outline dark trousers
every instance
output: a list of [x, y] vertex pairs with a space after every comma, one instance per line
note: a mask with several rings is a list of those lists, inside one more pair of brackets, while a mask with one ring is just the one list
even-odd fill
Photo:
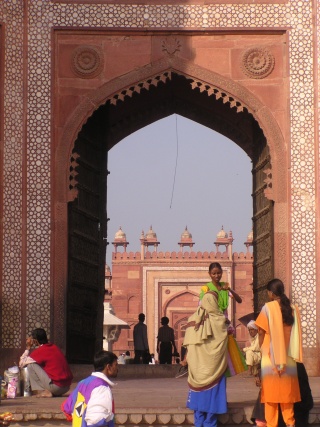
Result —
[[160, 364], [172, 364], [172, 343], [170, 342], [161, 342], [160, 345], [159, 360]]
[[146, 350], [135, 350], [134, 364], [149, 364], [150, 358], [149, 352]]

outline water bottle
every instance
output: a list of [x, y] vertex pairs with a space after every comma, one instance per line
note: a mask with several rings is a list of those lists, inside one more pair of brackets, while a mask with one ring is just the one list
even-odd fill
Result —
[[21, 373], [20, 371], [21, 377], [21, 395], [25, 396], [23, 397], [28, 397], [32, 395], [31, 390], [29, 375], [28, 370], [26, 365], [25, 367], [21, 368]]

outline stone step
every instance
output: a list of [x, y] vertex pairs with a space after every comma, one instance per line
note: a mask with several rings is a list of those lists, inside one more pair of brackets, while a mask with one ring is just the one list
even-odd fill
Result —
[[[169, 376], [176, 372], [178, 365], [166, 366], [137, 365], [134, 367], [120, 366], [119, 377], [114, 381], [118, 383], [113, 389], [116, 412], [116, 427], [172, 427], [193, 426], [193, 413], [185, 407], [188, 389], [186, 376], [178, 379]], [[72, 426], [65, 419], [60, 407], [65, 397], [47, 399], [43, 398], [39, 399], [34, 397], [18, 397], [14, 399], [6, 399], [1, 401], [0, 412], [10, 411], [14, 413], [15, 421], [10, 425], [14, 427], [39, 426], [45, 427], [54, 426]], [[258, 390], [252, 378], [246, 373], [227, 379], [228, 413], [219, 416], [220, 424], [229, 427], [241, 426], [246, 427], [252, 426], [250, 422], [253, 407], [258, 394]], [[320, 427], [320, 377], [311, 377], [309, 379], [315, 403], [314, 407], [310, 413], [309, 421], [311, 426]], [[83, 378], [91, 373], [92, 367], [88, 365], [82, 365], [73, 370], [76, 380]], [[138, 378], [130, 378], [134, 373], [138, 375]], [[160, 373], [169, 377], [159, 377]], [[147, 378], [141, 378], [144, 374]], [[74, 381], [72, 388], [76, 385]]]

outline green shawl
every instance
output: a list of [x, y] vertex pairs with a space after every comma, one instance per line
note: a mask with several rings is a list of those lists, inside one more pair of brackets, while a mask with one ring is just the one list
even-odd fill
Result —
[[[228, 308], [229, 302], [229, 291], [227, 290], [222, 289], [219, 291], [215, 285], [211, 282], [210, 282], [206, 284], [210, 291], [215, 291], [218, 295], [218, 303], [219, 309], [223, 312]], [[205, 295], [205, 291], [201, 290], [199, 297], [201, 301], [203, 297]], [[220, 282], [220, 285], [223, 286], [225, 282]]]

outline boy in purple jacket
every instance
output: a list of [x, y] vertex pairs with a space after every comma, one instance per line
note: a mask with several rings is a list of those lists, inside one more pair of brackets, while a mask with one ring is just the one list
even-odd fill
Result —
[[114, 403], [112, 395], [111, 388], [114, 384], [109, 378], [116, 378], [118, 371], [118, 366], [117, 357], [114, 353], [107, 351], [99, 351], [94, 358], [94, 366], [95, 372], [85, 379], [79, 382], [72, 394], [63, 402], [62, 409], [68, 420], [72, 422], [72, 427], [114, 427]]

